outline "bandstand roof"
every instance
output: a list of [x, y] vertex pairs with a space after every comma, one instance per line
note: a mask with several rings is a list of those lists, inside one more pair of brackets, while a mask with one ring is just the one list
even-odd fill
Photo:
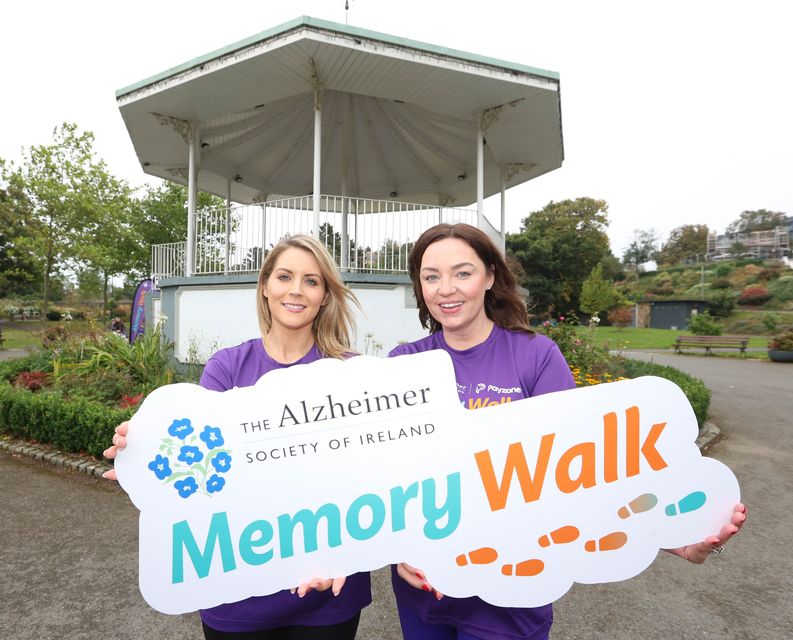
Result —
[[198, 189], [225, 197], [230, 179], [233, 201], [248, 203], [278, 196], [311, 194], [313, 186], [314, 87], [317, 82], [321, 90], [322, 128], [321, 193], [340, 194], [344, 170], [347, 195], [433, 204], [464, 206], [476, 201], [476, 133], [481, 120], [486, 134], [484, 184], [485, 197], [500, 191], [502, 171], [509, 188], [562, 166], [563, 152], [558, 73], [448, 49], [303, 16], [116, 91], [118, 105], [145, 173], [187, 184], [189, 126], [199, 126], [201, 149]]

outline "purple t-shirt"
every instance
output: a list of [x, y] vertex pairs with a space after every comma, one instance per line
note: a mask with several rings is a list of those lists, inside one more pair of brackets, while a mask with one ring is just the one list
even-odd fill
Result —
[[[221, 605], [200, 611], [202, 621], [208, 626], [218, 631], [235, 632], [250, 632], [292, 625], [322, 626], [336, 624], [350, 619], [371, 602], [370, 573], [358, 573], [348, 577], [340, 594], [334, 597], [330, 590], [323, 592], [312, 591], [302, 598], [285, 590], [267, 596], [253, 597], [238, 602]], [[282, 364], [272, 359], [265, 350], [261, 338], [255, 338], [235, 347], [224, 349], [213, 355], [207, 363], [200, 381], [201, 386], [210, 390], [223, 391], [236, 387], [251, 386], [263, 375], [269, 371], [294, 365], [310, 363], [323, 357], [315, 344], [305, 356], [290, 364]]]
[[[476, 409], [492, 405], [574, 388], [575, 384], [570, 369], [556, 344], [545, 336], [512, 332], [495, 325], [485, 342], [465, 350], [452, 349], [445, 341], [441, 331], [412, 343], [400, 345], [391, 351], [389, 357], [438, 349], [444, 349], [452, 358], [460, 401], [466, 409]], [[411, 607], [425, 623], [448, 624], [482, 640], [514, 639], [533, 640], [547, 637], [553, 620], [552, 605], [535, 608], [511, 608], [494, 606], [477, 597], [461, 598], [444, 597], [439, 602], [433, 594], [414, 588], [396, 574], [396, 570], [392, 567], [392, 581], [396, 597], [400, 604]]]

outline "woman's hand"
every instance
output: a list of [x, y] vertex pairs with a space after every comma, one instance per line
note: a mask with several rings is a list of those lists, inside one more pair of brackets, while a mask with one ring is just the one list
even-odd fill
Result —
[[430, 585], [422, 571], [411, 566], [405, 563], [399, 563], [397, 566], [397, 572], [400, 577], [413, 587], [434, 594], [437, 600], [439, 600], [444, 597], [440, 592], [436, 590]]
[[[103, 452], [103, 457], [110, 459], [115, 459], [119, 450], [126, 448], [126, 438], [129, 428], [129, 421], [125, 421], [117, 426], [112, 441], [113, 445]], [[112, 469], [103, 474], [103, 477], [109, 480], [117, 481], [116, 471]]]
[[735, 506], [729, 522], [722, 527], [718, 535], [708, 537], [702, 542], [667, 550], [668, 552], [679, 556], [693, 563], [702, 564], [707, 559], [711, 552], [720, 553], [724, 545], [735, 535], [740, 531], [746, 520], [747, 516], [747, 511], [746, 506], [740, 503]]
[[327, 579], [314, 578], [310, 582], [302, 584], [295, 589], [290, 589], [291, 593], [296, 593], [301, 599], [308, 593], [313, 590], [323, 592], [331, 589], [335, 597], [338, 596], [342, 589], [346, 581], [346, 577]]

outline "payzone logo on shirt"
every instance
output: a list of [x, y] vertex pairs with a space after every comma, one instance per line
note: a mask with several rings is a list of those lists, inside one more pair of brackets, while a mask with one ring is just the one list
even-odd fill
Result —
[[[466, 385], [458, 385], [458, 392], [460, 393], [462, 406], [467, 409], [477, 409], [498, 404], [502, 404], [525, 397], [520, 386], [506, 387], [501, 387], [496, 385], [480, 382]], [[471, 395], [466, 394], [463, 390], [467, 387]]]

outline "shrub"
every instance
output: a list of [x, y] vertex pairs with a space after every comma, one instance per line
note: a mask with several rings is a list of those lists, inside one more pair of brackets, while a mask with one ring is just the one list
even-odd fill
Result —
[[768, 342], [768, 350], [793, 351], [793, 330], [790, 330], [776, 335]]
[[779, 314], [771, 312], [764, 315], [762, 319], [762, 323], [764, 327], [768, 332], [772, 333], [776, 331], [779, 327], [781, 321], [781, 317]]
[[173, 348], [173, 343], [164, 342], [161, 337], [161, 333], [158, 326], [154, 331], [148, 332], [130, 344], [127, 340], [112, 333], [107, 333], [99, 337], [95, 343], [86, 345], [84, 349], [85, 359], [74, 368], [79, 375], [90, 376], [99, 371], [111, 369], [122, 370], [144, 388], [136, 390], [148, 392], [160, 386], [171, 383], [174, 378], [174, 371], [170, 365], [168, 354]]
[[735, 306], [736, 298], [735, 294], [730, 290], [718, 290], [713, 292], [708, 296], [706, 301], [707, 307], [707, 311], [712, 315], [716, 317], [728, 317], [732, 312]]
[[692, 286], [685, 291], [685, 295], [700, 299], [706, 295], [710, 291], [711, 286], [708, 282], [703, 284], [697, 284]]
[[716, 266], [714, 271], [716, 276], [720, 278], [725, 278], [730, 275], [733, 269], [732, 265], [723, 263]]
[[124, 409], [136, 408], [140, 404], [144, 397], [143, 392], [138, 394], [132, 395], [123, 394], [119, 403], [119, 408]]
[[717, 277], [710, 285], [711, 289], [731, 289], [732, 285], [728, 278], [724, 277]]
[[49, 384], [49, 374], [41, 371], [22, 371], [14, 378], [14, 384], [17, 388], [27, 390], [33, 392], [41, 390]]
[[698, 379], [672, 367], [664, 366], [654, 363], [625, 358], [620, 361], [621, 374], [626, 377], [633, 378], [650, 375], [665, 378], [677, 384], [686, 396], [692, 407], [698, 423], [701, 427], [707, 418], [711, 394], [702, 380]]
[[80, 399], [68, 402], [57, 394], [46, 391], [38, 393], [15, 389], [7, 383], [0, 382], [0, 432], [16, 437], [50, 443], [63, 450], [73, 452], [86, 452], [98, 458], [111, 440], [116, 426], [131, 416], [132, 410], [109, 409], [98, 403]]
[[61, 326], [49, 327], [45, 329], [42, 335], [42, 346], [47, 350], [51, 351], [63, 348], [69, 337], [68, 331], [64, 326], [60, 325]]
[[722, 328], [718, 321], [714, 319], [707, 311], [703, 313], [691, 315], [689, 321], [689, 330], [695, 335], [717, 336], [722, 334]]
[[38, 352], [26, 357], [0, 361], [0, 382], [6, 381], [11, 382], [21, 373], [27, 371], [33, 371], [52, 372], [52, 364], [47, 353]]
[[9, 319], [13, 319], [21, 313], [21, 311], [19, 307], [13, 304], [8, 304], [3, 307], [3, 314], [7, 316]]
[[768, 301], [770, 294], [767, 288], [760, 286], [746, 286], [737, 301], [738, 305], [761, 305]]
[[62, 314], [60, 311], [54, 310], [49, 310], [46, 314], [46, 319], [50, 321], [60, 321], [62, 318]]
[[780, 302], [785, 302], [793, 300], [793, 276], [787, 275], [779, 278], [769, 284], [768, 289], [773, 298]]
[[631, 307], [622, 306], [618, 306], [608, 312], [607, 319], [611, 325], [623, 327], [631, 325], [633, 316]]
[[106, 406], [117, 406], [124, 395], [139, 391], [141, 384], [136, 382], [128, 372], [118, 369], [100, 369], [87, 376], [78, 372], [73, 368], [68, 368], [58, 378], [53, 388], [60, 392], [66, 399], [81, 398], [102, 403]]
[[538, 332], [551, 338], [561, 350], [570, 367], [578, 386], [585, 386], [613, 380], [610, 372], [611, 360], [608, 347], [595, 344], [592, 333], [593, 329], [582, 331], [577, 331], [578, 321], [574, 316], [560, 317], [557, 323], [546, 321], [536, 328]]

